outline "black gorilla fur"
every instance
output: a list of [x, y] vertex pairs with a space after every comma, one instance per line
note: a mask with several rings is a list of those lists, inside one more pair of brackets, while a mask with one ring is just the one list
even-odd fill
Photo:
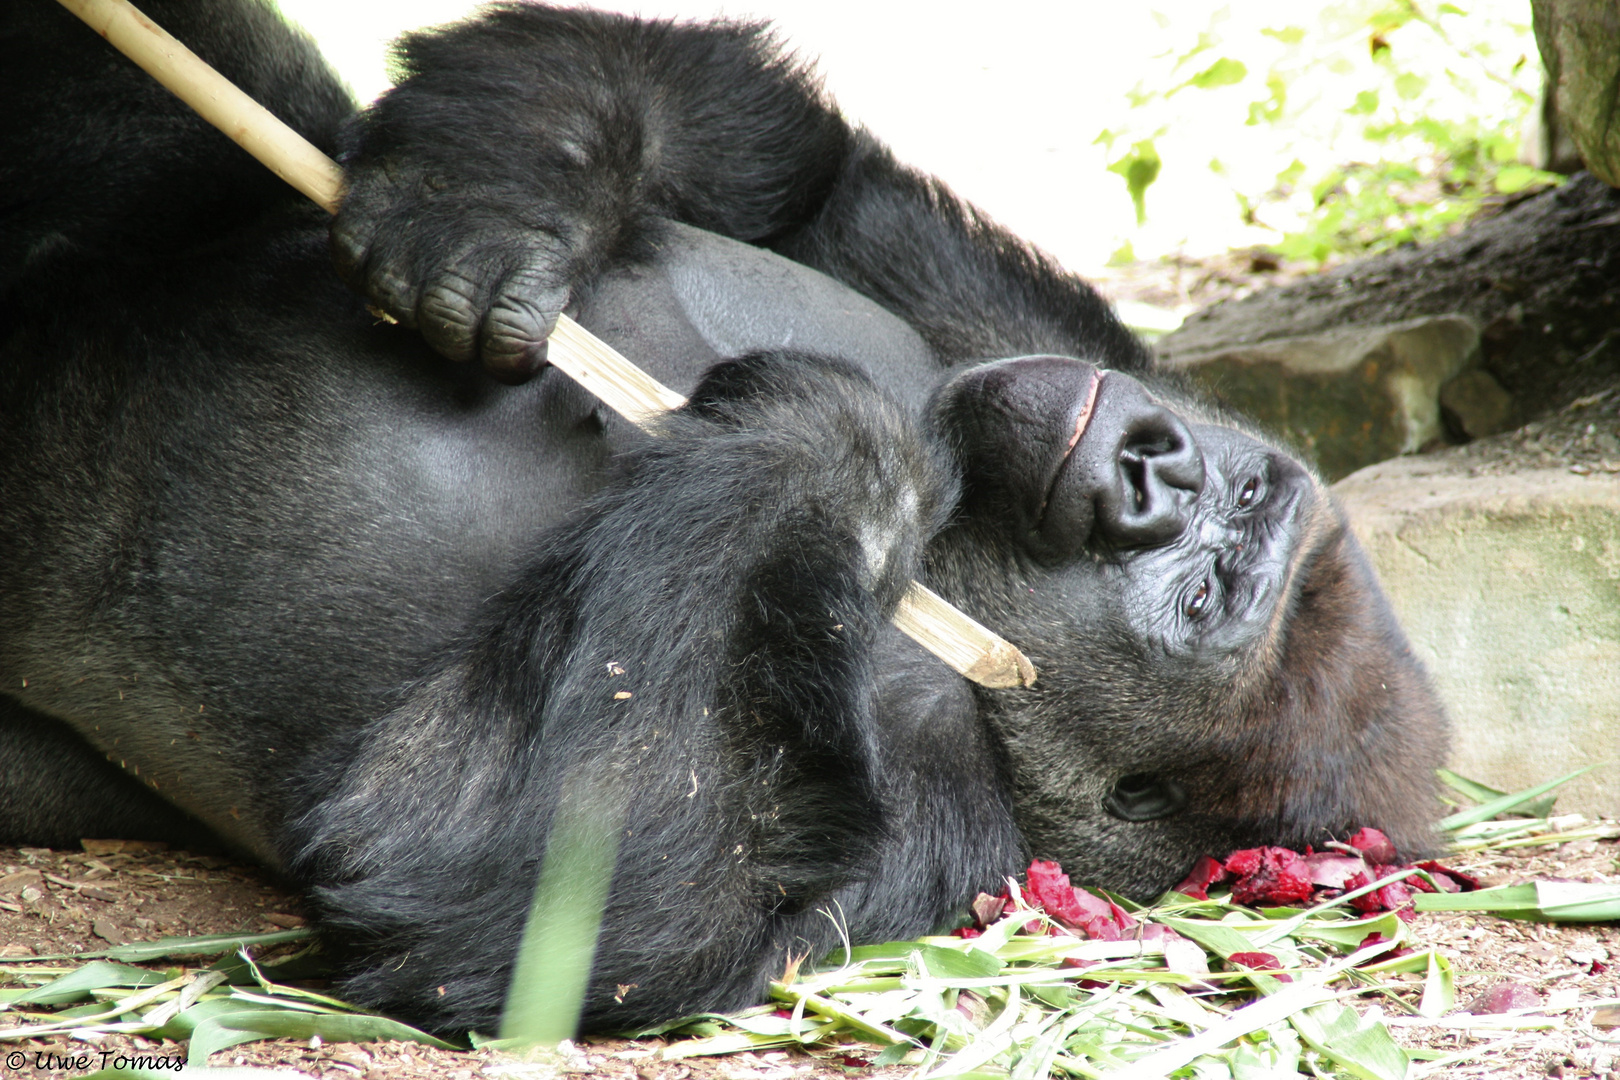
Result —
[[[405, 40], [403, 85], [358, 117], [312, 47], [251, 0], [149, 3], [159, 21], [322, 147], [342, 149], [351, 189], [329, 241], [342, 275], [406, 326], [385, 326], [332, 274], [321, 216], [50, 2], [10, 4], [0, 14], [0, 303], [0, 841], [63, 844], [97, 834], [225, 841], [307, 889], [354, 998], [447, 1031], [493, 1023], [560, 792], [581, 782], [623, 803], [625, 828], [583, 1024], [606, 1028], [754, 1001], [787, 952], [827, 947], [836, 908], [859, 941], [938, 929], [1033, 854], [1058, 858], [1079, 878], [1146, 897], [1174, 883], [1196, 856], [1260, 842], [1303, 844], [1377, 825], [1411, 853], [1428, 846], [1446, 722], [1341, 517], [1307, 468], [1166, 380], [1096, 294], [852, 129], [758, 27], [647, 24], [602, 14], [505, 5], [475, 22]], [[644, 437], [542, 363], [545, 335], [563, 304], [694, 401]], [[1041, 674], [1032, 691], [972, 688], [886, 622], [908, 578], [920, 577], [1026, 650]]]

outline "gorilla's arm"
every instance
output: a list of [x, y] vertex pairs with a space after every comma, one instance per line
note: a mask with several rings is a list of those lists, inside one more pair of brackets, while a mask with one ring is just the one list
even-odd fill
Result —
[[[837, 939], [832, 924], [813, 909], [838, 897], [859, 936], [922, 933], [1010, 868], [1019, 845], [972, 712], [915, 699], [879, 717], [874, 657], [890, 613], [952, 497], [950, 475], [900, 410], [847, 365], [792, 355], [729, 361], [716, 367], [616, 483], [544, 544], [545, 555], [491, 603], [483, 623], [398, 708], [331, 755], [341, 771], [321, 784], [290, 861], [312, 891], [324, 923], [349, 950], [347, 995], [446, 1029], [490, 1024], [497, 1014], [555, 807], [571, 791], [594, 790], [623, 804], [624, 826], [587, 1009], [588, 1027], [617, 1026], [754, 1002], [788, 949], [819, 952]], [[908, 880], [921, 867], [937, 884]]]
[[[300, 206], [301, 197], [57, 3], [27, 0], [0, 5], [0, 185], [0, 292], [61, 255], [159, 257], [219, 237], [279, 206]], [[144, 11], [316, 145], [331, 150], [341, 121], [354, 109], [347, 93], [309, 40], [288, 26], [269, 5], [248, 0], [142, 0]]]
[[1146, 367], [1148, 355], [1089, 287], [981, 216], [938, 183], [900, 165], [876, 139], [850, 129], [804, 68], [785, 57], [759, 26], [640, 22], [610, 14], [507, 5], [474, 22], [406, 37], [400, 53], [407, 78], [348, 129], [344, 157], [352, 190], [333, 230], [339, 268], [355, 286], [455, 360], [480, 356], [492, 370], [522, 378], [543, 360], [542, 343], [569, 291], [614, 260], [636, 257], [649, 218], [667, 217], [776, 250], [845, 282], [905, 318], [922, 333], [943, 361], [1042, 352], [1081, 354], [1127, 370]]

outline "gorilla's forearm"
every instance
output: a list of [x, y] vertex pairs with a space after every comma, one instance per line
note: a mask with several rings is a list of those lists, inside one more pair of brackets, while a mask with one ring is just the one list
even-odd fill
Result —
[[420, 330], [444, 354], [527, 375], [539, 363], [538, 347], [572, 286], [587, 282], [613, 261], [636, 257], [648, 218], [669, 218], [779, 251], [861, 291], [913, 324], [945, 362], [1039, 352], [1078, 354], [1124, 370], [1143, 370], [1150, 358], [1092, 289], [959, 200], [938, 182], [899, 165], [881, 142], [850, 129], [805, 69], [785, 59], [760, 26], [645, 23], [595, 12], [508, 5], [477, 21], [406, 37], [400, 46], [405, 79], [352, 125], [345, 138], [351, 191], [333, 232], [340, 270], [385, 310]]
[[[553, 815], [574, 790], [622, 802], [624, 825], [584, 1023], [609, 1028], [754, 1002], [788, 950], [817, 952], [836, 941], [832, 925], [812, 909], [843, 889], [853, 933], [870, 937], [935, 929], [974, 888], [989, 887], [1019, 854], [1009, 809], [979, 756], [930, 761], [930, 747], [944, 741], [957, 751], [981, 742], [970, 704], [929, 718], [940, 724], [880, 730], [876, 650], [892, 608], [954, 496], [954, 476], [902, 410], [849, 365], [789, 353], [727, 362], [715, 368], [619, 479], [546, 540], [545, 552], [393, 712], [364, 730], [298, 830], [289, 858], [360, 973], [345, 990], [364, 1002], [458, 1030], [492, 1023], [507, 979], [488, 965], [515, 947]], [[933, 791], [979, 790], [972, 810], [995, 827], [965, 828], [957, 800]], [[906, 877], [917, 861], [942, 885], [932, 891]], [[905, 843], [932, 853], [927, 860], [894, 859]], [[632, 971], [639, 988], [614, 994]]]

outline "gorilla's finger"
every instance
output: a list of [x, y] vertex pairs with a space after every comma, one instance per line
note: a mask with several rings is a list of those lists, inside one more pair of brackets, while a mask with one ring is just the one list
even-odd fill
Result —
[[503, 381], [524, 381], [545, 364], [547, 340], [569, 298], [569, 288], [555, 284], [557, 276], [552, 269], [529, 265], [508, 276], [501, 286], [484, 319], [480, 340], [483, 364], [490, 373]]
[[478, 341], [478, 332], [489, 290], [487, 286], [480, 287], [483, 276], [465, 269], [465, 263], [459, 262], [437, 276], [421, 295], [418, 320], [420, 332], [431, 346], [449, 359], [460, 362], [469, 362], [475, 358]]
[[329, 244], [334, 265], [340, 277], [353, 288], [359, 286], [361, 272], [369, 247], [370, 237], [373, 231], [371, 220], [357, 214], [347, 214], [341, 211], [333, 220], [329, 233]]
[[400, 324], [410, 328], [416, 328], [417, 291], [411, 275], [396, 268], [397, 261], [369, 267], [364, 282], [365, 293], [372, 304], [397, 320]]
[[399, 230], [387, 228], [385, 223], [361, 210], [352, 214], [339, 213], [329, 233], [329, 241], [337, 271], [350, 286], [365, 295], [369, 302], [407, 327], [416, 327], [417, 288], [411, 249]]

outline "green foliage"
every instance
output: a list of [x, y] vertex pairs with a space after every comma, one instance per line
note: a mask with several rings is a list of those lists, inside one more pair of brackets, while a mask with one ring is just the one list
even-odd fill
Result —
[[1301, 25], [1240, 24], [1232, 9], [1218, 11], [1190, 43], [1169, 46], [1163, 72], [1148, 75], [1128, 96], [1134, 119], [1106, 133], [1106, 141], [1133, 139], [1132, 151], [1108, 165], [1125, 180], [1141, 226], [1146, 220], [1146, 193], [1164, 167], [1148, 129], [1162, 136], [1191, 121], [1183, 91], [1203, 91], [1203, 124], [1225, 114], [1234, 124], [1270, 133], [1268, 147], [1281, 146], [1284, 165], [1267, 175], [1250, 154], [1224, 150], [1210, 168], [1230, 185], [1243, 220], [1275, 232], [1274, 250], [1286, 257], [1320, 262], [1336, 255], [1367, 253], [1450, 234], [1493, 200], [1560, 179], [1518, 162], [1519, 128], [1533, 107], [1539, 74], [1526, 59], [1536, 52], [1529, 26], [1485, 7], [1469, 13], [1452, 4], [1410, 0], [1338, 0], [1320, 7]]

